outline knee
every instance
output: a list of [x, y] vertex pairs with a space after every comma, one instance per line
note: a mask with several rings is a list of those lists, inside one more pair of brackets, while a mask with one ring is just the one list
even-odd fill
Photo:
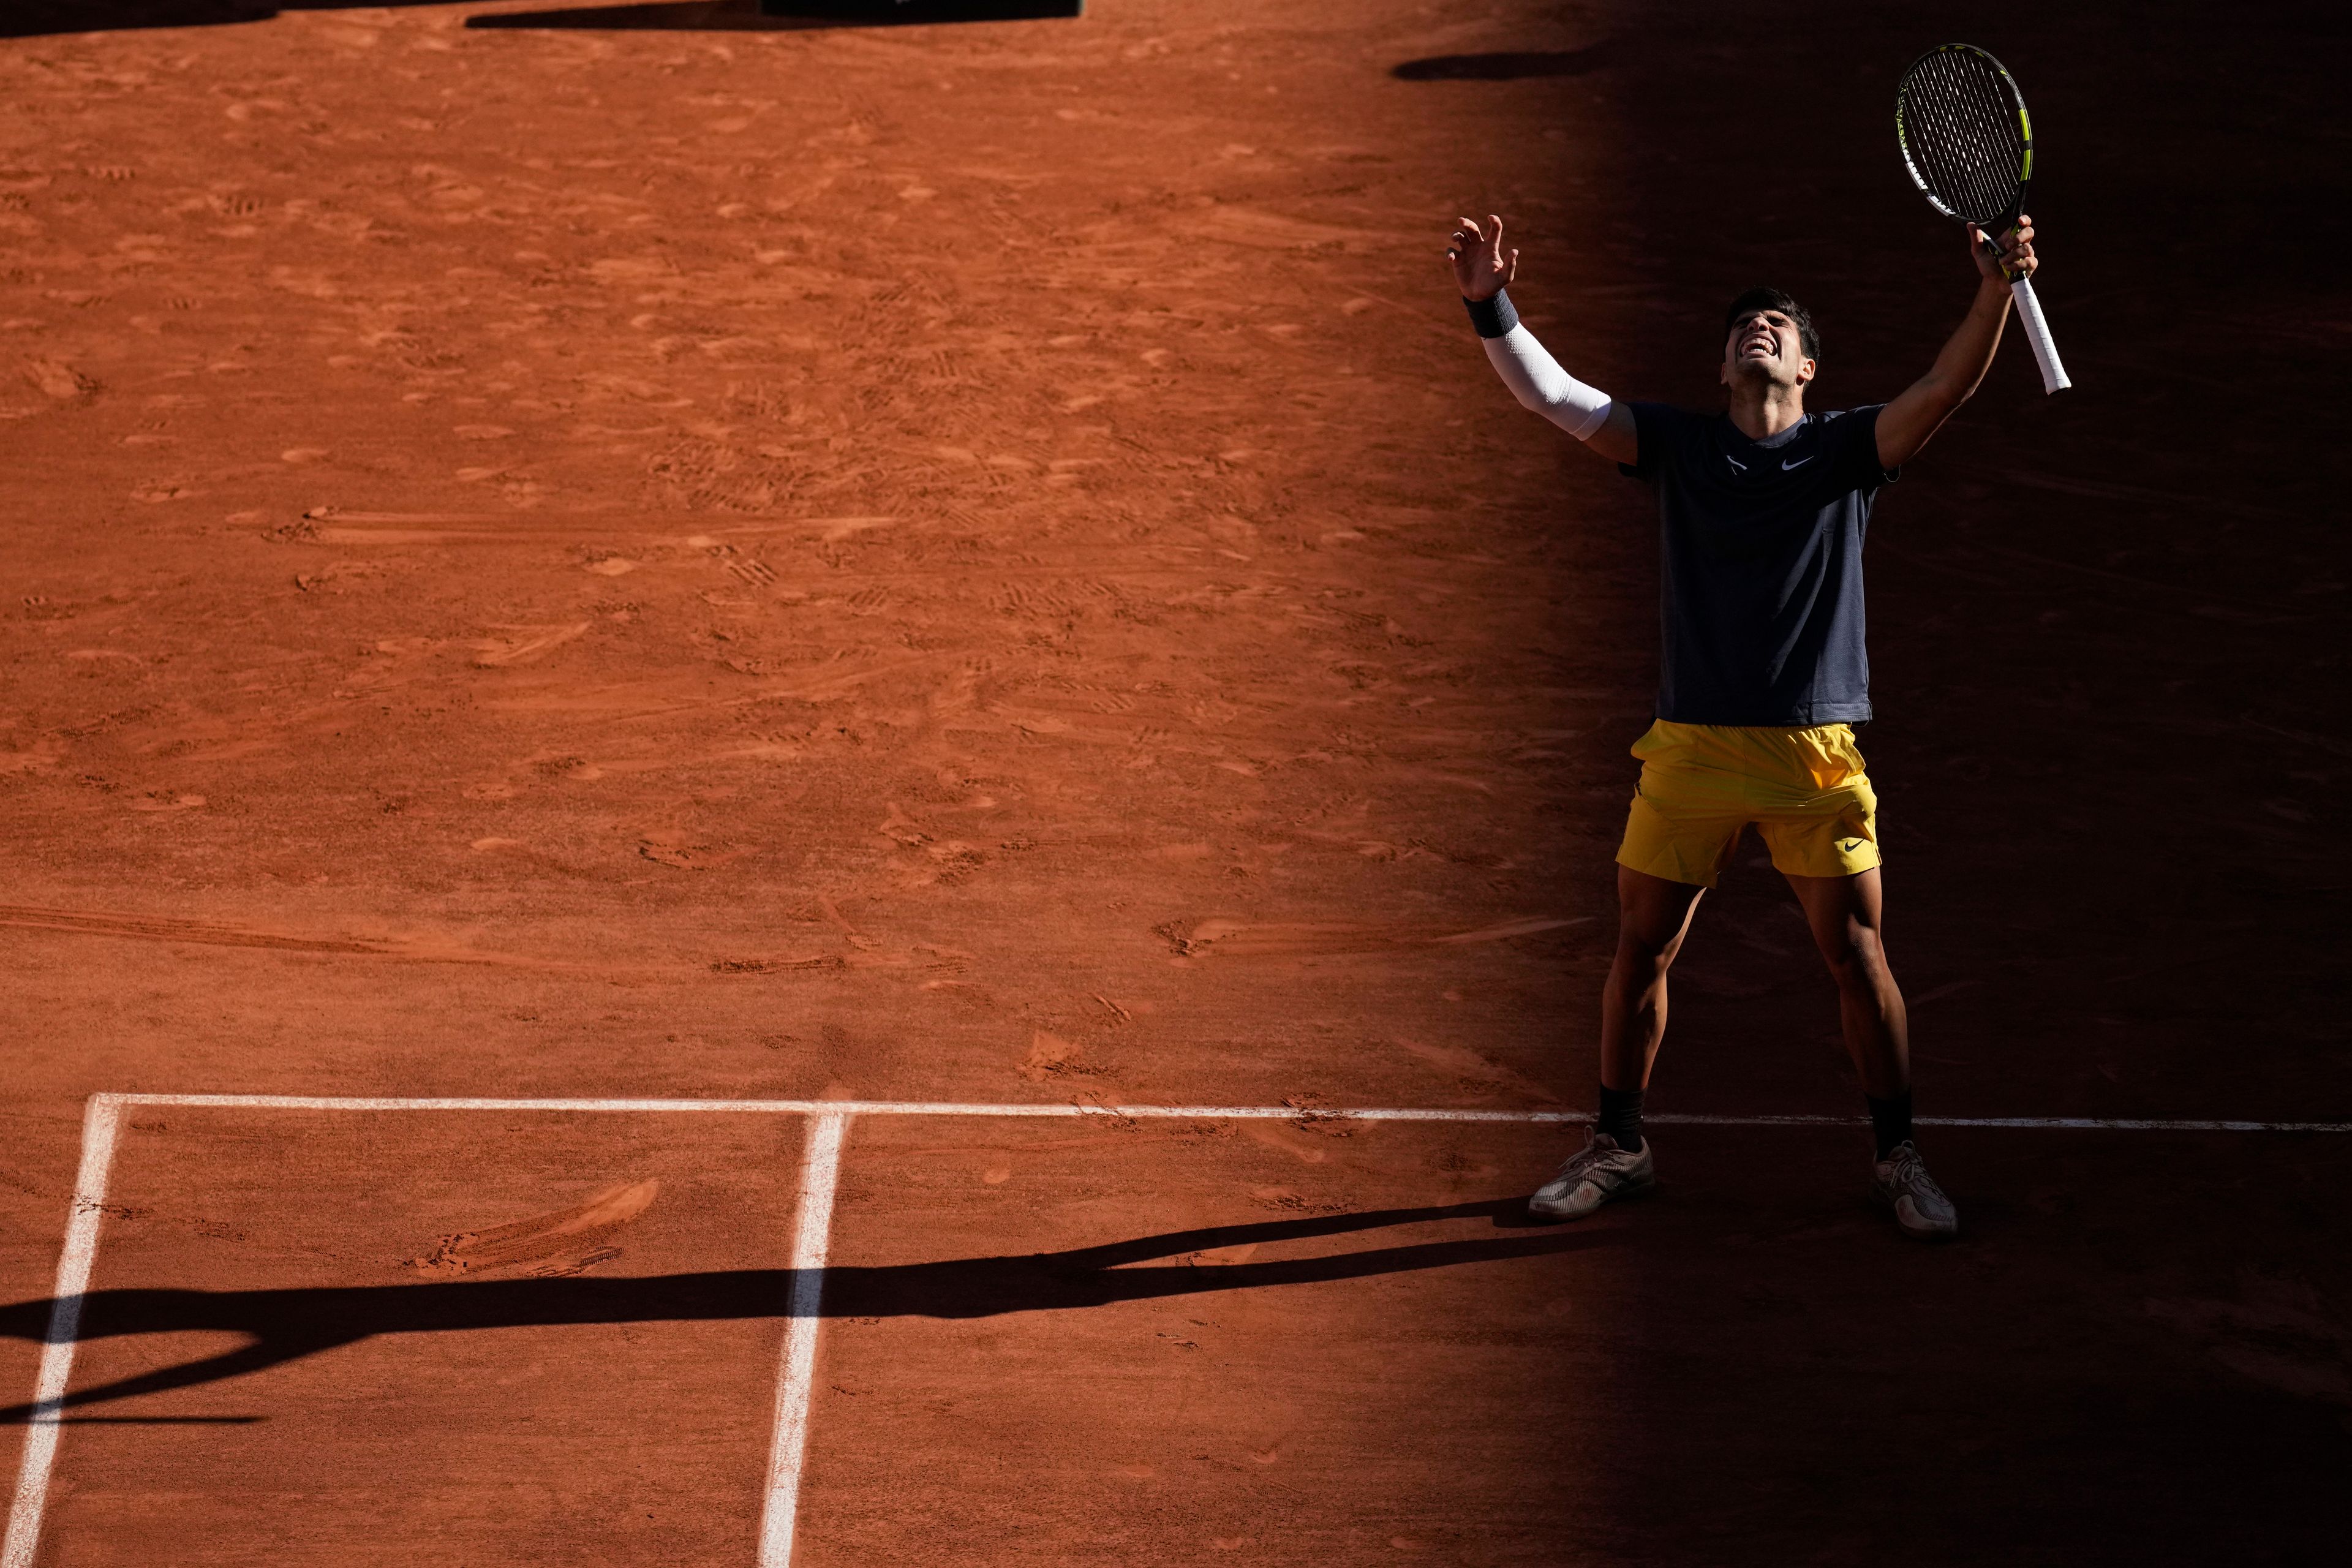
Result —
[[1890, 972], [1880, 936], [1876, 929], [1851, 925], [1837, 942], [1822, 944], [1822, 954], [1834, 979], [1842, 989], [1872, 992], [1889, 978]]
[[1635, 931], [1624, 930], [1620, 932], [1616, 953], [1616, 965], [1621, 972], [1645, 983], [1663, 977], [1672, 963], [1679, 946], [1679, 933], [1661, 941]]

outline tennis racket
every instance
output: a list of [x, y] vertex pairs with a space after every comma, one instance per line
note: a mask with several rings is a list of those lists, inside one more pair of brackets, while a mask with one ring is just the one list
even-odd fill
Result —
[[[1910, 63], [1895, 97], [1898, 146], [1910, 176], [1935, 210], [1958, 222], [1977, 224], [1990, 250], [2000, 253], [1992, 236], [2009, 229], [2021, 212], [2034, 162], [2031, 123], [2018, 87], [2010, 74], [1990, 53], [1968, 45], [1948, 44], [1930, 50]], [[2029, 279], [2019, 278], [2010, 283], [2019, 316], [2048, 395], [2071, 385]]]

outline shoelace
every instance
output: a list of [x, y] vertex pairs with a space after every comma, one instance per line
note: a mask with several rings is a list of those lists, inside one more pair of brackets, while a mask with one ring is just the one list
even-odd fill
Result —
[[1554, 1179], [1558, 1181], [1584, 1174], [1615, 1151], [1601, 1151], [1597, 1142], [1591, 1142], [1576, 1153], [1564, 1162]]
[[1906, 1146], [1897, 1150], [1892, 1160], [1893, 1171], [1890, 1184], [1898, 1190], [1906, 1190], [1916, 1194], [1932, 1194], [1937, 1201], [1948, 1201], [1939, 1187], [1925, 1169], [1923, 1161], [1915, 1149]]

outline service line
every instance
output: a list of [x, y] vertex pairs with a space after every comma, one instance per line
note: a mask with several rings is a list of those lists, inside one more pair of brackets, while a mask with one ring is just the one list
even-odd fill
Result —
[[814, 1117], [800, 1184], [797, 1222], [790, 1260], [793, 1281], [757, 1561], [760, 1568], [790, 1568], [801, 1477], [805, 1455], [825, 1263], [841, 1155], [850, 1116], [835, 1110]]

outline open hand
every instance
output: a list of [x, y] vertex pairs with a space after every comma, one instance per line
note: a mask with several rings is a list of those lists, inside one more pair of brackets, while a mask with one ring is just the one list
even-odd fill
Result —
[[1515, 279], [1518, 256], [1517, 248], [1506, 254], [1502, 248], [1502, 219], [1490, 214], [1486, 229], [1468, 216], [1460, 219], [1446, 253], [1453, 266], [1461, 294], [1466, 299], [1482, 301], [1492, 298]]
[[2012, 226], [2000, 237], [1998, 259], [1988, 247], [1983, 231], [1972, 223], [1969, 226], [1972, 252], [1981, 277], [2012, 283], [2030, 278], [2038, 265], [2032, 241], [2035, 233], [2030, 215], [2020, 214]]

